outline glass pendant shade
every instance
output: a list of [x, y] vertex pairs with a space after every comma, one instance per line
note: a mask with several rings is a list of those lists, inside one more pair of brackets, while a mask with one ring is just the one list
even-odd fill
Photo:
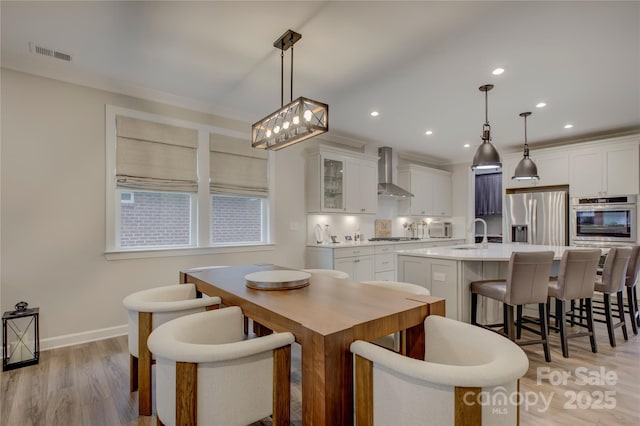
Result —
[[537, 167], [529, 155], [529, 149], [527, 139], [527, 134], [526, 121], [528, 116], [531, 115], [531, 112], [524, 112], [518, 115], [524, 118], [524, 129], [525, 133], [524, 140], [524, 148], [523, 157], [520, 161], [516, 167], [514, 175], [512, 178], [514, 180], [538, 180], [539, 178]]

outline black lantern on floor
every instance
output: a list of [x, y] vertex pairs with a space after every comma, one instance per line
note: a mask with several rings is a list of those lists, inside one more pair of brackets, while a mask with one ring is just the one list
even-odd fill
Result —
[[3, 341], [3, 371], [10, 370], [30, 365], [36, 365], [39, 361], [39, 308], [28, 308], [27, 302], [19, 302], [15, 307], [15, 311], [5, 312], [2, 317]]

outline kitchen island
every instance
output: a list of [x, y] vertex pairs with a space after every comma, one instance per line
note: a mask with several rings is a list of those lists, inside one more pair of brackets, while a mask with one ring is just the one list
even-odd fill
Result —
[[[397, 269], [398, 281], [408, 282], [420, 285], [430, 290], [432, 295], [445, 298], [446, 302], [446, 315], [451, 318], [470, 323], [470, 283], [474, 281], [505, 278], [508, 271], [508, 264], [512, 253], [516, 251], [554, 251], [554, 270], [566, 250], [578, 248], [565, 246], [548, 246], [524, 244], [490, 244], [483, 248], [477, 244], [428, 248], [397, 251]], [[502, 317], [502, 308], [499, 302], [481, 297], [478, 301], [478, 321], [482, 323], [491, 323], [500, 322]]]
[[428, 239], [410, 239], [399, 241], [365, 241], [322, 244], [311, 244], [307, 246], [306, 259], [306, 268], [319, 269], [335, 269], [347, 273], [353, 281], [384, 280], [396, 280], [396, 251], [400, 250], [432, 248], [438, 246], [449, 246], [464, 243], [464, 239], [440, 238], [430, 238]]

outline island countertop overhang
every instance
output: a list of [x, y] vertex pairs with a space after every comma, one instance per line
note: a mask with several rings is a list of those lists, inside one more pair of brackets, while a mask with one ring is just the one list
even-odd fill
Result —
[[554, 251], [554, 260], [560, 260], [566, 250], [575, 249], [588, 249], [582, 247], [534, 245], [522, 243], [489, 243], [487, 248], [481, 248], [476, 244], [471, 244], [455, 246], [446, 246], [429, 248], [405, 250], [400, 250], [397, 252], [398, 256], [408, 256], [461, 261], [509, 261], [513, 252]]

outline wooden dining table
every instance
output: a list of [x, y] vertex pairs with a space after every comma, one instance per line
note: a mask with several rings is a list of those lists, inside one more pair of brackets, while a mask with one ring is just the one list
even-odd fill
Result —
[[194, 283], [198, 291], [205, 295], [221, 297], [224, 305], [233, 305], [241, 307], [243, 314], [262, 326], [276, 332], [290, 331], [301, 346], [302, 421], [306, 425], [349, 425], [354, 423], [353, 388], [353, 363], [350, 344], [356, 340], [371, 341], [398, 331], [402, 331], [403, 339], [402, 347], [407, 356], [424, 359], [425, 342], [423, 321], [427, 315], [445, 315], [445, 301], [441, 298], [417, 295], [312, 273], [308, 287], [287, 290], [258, 290], [247, 287], [246, 275], [253, 272], [282, 269], [289, 269], [271, 264], [253, 264], [209, 269], [186, 270], [180, 273], [180, 283]]

